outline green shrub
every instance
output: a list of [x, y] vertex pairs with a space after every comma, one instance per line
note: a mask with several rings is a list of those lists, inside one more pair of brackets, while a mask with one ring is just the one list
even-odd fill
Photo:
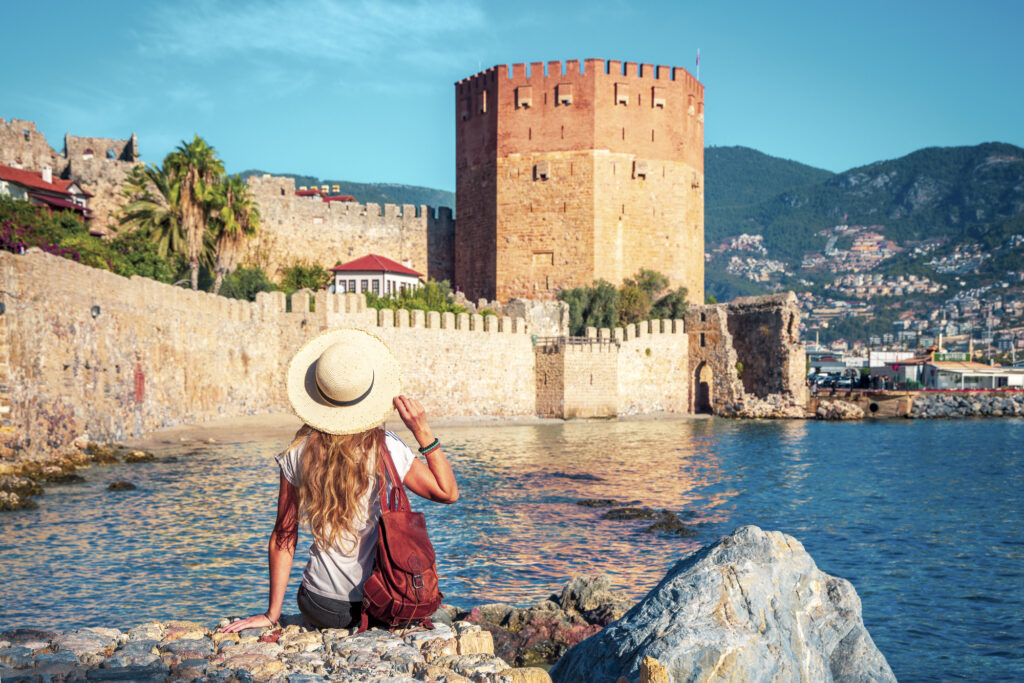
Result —
[[255, 301], [257, 294], [264, 291], [275, 291], [276, 287], [263, 270], [256, 266], [251, 267], [241, 267], [225, 276], [220, 292], [222, 296], [233, 298]]

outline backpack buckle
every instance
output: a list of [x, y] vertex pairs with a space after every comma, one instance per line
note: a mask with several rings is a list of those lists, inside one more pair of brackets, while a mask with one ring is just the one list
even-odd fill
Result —
[[414, 588], [424, 588], [423, 574], [415, 574], [412, 578], [412, 584]]

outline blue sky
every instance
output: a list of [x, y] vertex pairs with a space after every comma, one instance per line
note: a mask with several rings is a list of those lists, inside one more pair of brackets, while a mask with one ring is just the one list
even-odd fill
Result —
[[806, 2], [767, 1], [547, 2], [296, 0], [264, 2], [69, 2], [19, 3], [5, 6], [0, 21], [0, 48], [7, 66], [0, 91], [0, 117], [34, 120], [59, 152], [64, 133], [122, 138], [136, 131], [144, 160], [157, 162], [180, 141], [198, 132], [216, 147], [231, 173], [252, 168], [366, 182], [392, 182], [454, 189], [454, 82], [495, 64], [597, 57], [693, 68], [698, 47], [702, 54], [700, 76], [706, 88], [706, 145], [741, 145], [835, 171], [903, 155], [920, 148], [1000, 141], [1024, 146], [1024, 52], [1021, 48], [1024, 3], [1013, 0]]

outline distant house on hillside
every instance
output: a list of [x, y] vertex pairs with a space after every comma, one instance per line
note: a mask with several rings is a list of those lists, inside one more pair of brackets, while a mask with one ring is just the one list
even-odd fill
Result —
[[336, 266], [331, 269], [334, 273], [334, 292], [339, 293], [362, 293], [371, 292], [377, 295], [387, 295], [396, 294], [407, 289], [413, 289], [421, 286], [422, 274], [383, 256], [369, 254], [350, 262]]
[[88, 207], [88, 198], [92, 196], [72, 180], [54, 179], [50, 168], [44, 168], [42, 172], [31, 171], [9, 166], [0, 165], [0, 196], [7, 196], [17, 199], [22, 199], [44, 208], [51, 214], [54, 210], [63, 211], [74, 211], [83, 221], [92, 217]]

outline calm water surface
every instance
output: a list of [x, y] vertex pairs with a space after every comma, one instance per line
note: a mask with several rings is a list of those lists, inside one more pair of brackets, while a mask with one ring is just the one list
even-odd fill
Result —
[[[1020, 524], [1024, 498], [1024, 420], [983, 421], [898, 421], [870, 424], [702, 420], [582, 423], [438, 430], [459, 477], [463, 497], [454, 507], [418, 502], [427, 515], [447, 601], [462, 606], [495, 601], [525, 604], [548, 596], [573, 574], [608, 572], [616, 584], [641, 598], [680, 557], [745, 523], [783, 531], [800, 539], [822, 569], [851, 580], [863, 601], [865, 623], [900, 680], [1024, 680], [1024, 535]], [[178, 460], [84, 470], [87, 483], [48, 489], [37, 510], [0, 515], [0, 629], [25, 626], [68, 628], [74, 625], [132, 625], [145, 620], [183, 618], [212, 622], [225, 615], [262, 612], [266, 606], [266, 547], [279, 482], [273, 457], [288, 438], [250, 442], [240, 433], [238, 443], [165, 447], [157, 453]], [[580, 498], [610, 498], [691, 513], [700, 536], [687, 539], [641, 534], [644, 523], [601, 520], [603, 510], [575, 505]], [[295, 612], [294, 595], [306, 554], [299, 550], [285, 609]], [[114, 479], [131, 479], [137, 491], [110, 493], [105, 486]]]

